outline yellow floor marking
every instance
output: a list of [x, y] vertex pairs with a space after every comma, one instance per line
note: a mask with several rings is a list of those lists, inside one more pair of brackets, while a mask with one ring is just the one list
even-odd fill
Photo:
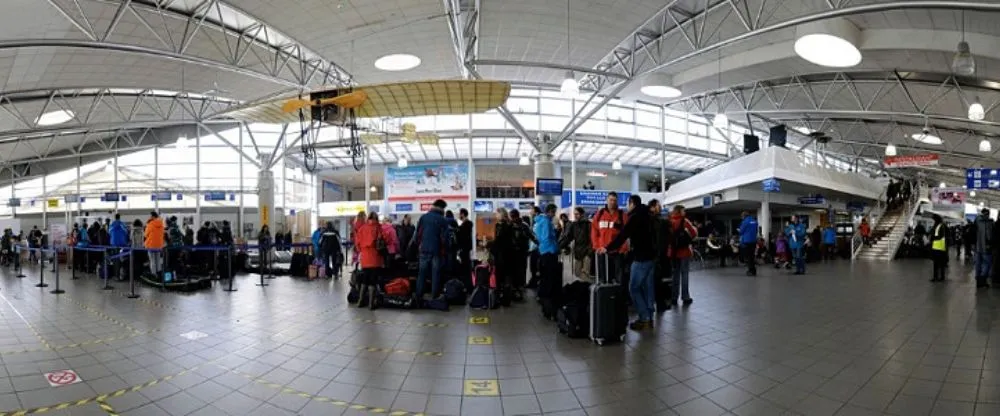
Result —
[[499, 396], [499, 387], [498, 380], [492, 379], [486, 380], [464, 380], [464, 395], [469, 396]]
[[492, 336], [468, 336], [468, 345], [493, 345], [493, 340]]

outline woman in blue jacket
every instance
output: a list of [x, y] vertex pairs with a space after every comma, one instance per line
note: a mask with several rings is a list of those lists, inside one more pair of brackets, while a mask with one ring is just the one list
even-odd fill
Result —
[[111, 223], [109, 228], [110, 244], [115, 247], [126, 247], [129, 243], [129, 233], [124, 223], [120, 219], [120, 214], [115, 214], [115, 220]]
[[788, 236], [789, 245], [792, 251], [795, 267], [795, 275], [801, 275], [805, 273], [805, 253], [804, 249], [807, 242], [807, 232], [804, 224], [801, 223], [798, 216], [792, 216], [790, 224], [786, 227], [785, 231]]

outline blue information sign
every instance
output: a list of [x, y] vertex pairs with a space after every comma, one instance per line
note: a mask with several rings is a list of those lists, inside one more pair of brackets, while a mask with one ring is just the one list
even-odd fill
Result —
[[75, 203], [79, 201], [79, 195], [66, 195], [64, 198], [64, 202], [67, 203]]
[[20, 198], [10, 198], [8, 201], [8, 207], [18, 207], [22, 204]]
[[866, 207], [866, 203], [862, 201], [848, 201], [846, 205], [847, 211], [852, 212], [863, 212]]
[[[606, 205], [607, 197], [610, 191], [594, 190], [576, 190], [576, 205], [580, 206], [599, 207]], [[628, 192], [621, 192], [617, 192], [618, 198], [618, 206], [627, 206], [627, 201], [631, 194]], [[568, 208], [571, 204], [570, 190], [564, 190], [562, 197], [562, 202], [561, 206]]]
[[120, 200], [120, 194], [116, 192], [106, 192], [103, 197], [103, 200], [109, 202], [115, 202]]
[[775, 178], [769, 178], [762, 181], [763, 192], [780, 192], [780, 182]]
[[1000, 170], [993, 168], [970, 168], [966, 170], [966, 187], [971, 190], [976, 189], [1000, 189]]
[[172, 193], [170, 192], [159, 192], [151, 195], [151, 200], [154, 201], [170, 201], [172, 198]]
[[398, 212], [409, 212], [413, 211], [413, 204], [407, 203], [402, 203], [398, 204], [395, 204], [395, 211]]
[[205, 193], [205, 200], [208, 201], [225, 201], [226, 199], [226, 193], [224, 192], [212, 191], [214, 192], [209, 192]]
[[806, 205], [818, 205], [825, 204], [825, 199], [822, 195], [814, 195], [803, 197], [798, 198], [799, 204]]

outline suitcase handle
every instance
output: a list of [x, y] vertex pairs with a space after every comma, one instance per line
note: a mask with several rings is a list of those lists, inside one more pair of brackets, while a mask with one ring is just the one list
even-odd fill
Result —
[[[602, 254], [596, 254], [595, 261], [597, 263], [596, 266], [599, 267], [601, 256], [604, 260], [605, 280], [603, 283], [607, 284], [611, 284], [610, 267], [610, 257], [608, 253]], [[600, 279], [600, 274], [600, 272], [594, 282], [598, 283], [602, 283]]]

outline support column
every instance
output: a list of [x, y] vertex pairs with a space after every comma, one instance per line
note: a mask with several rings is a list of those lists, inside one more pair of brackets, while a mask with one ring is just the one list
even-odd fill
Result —
[[640, 191], [639, 182], [640, 182], [639, 177], [639, 173], [638, 169], [634, 169], [631, 173], [631, 193], [635, 194]]
[[[11, 174], [11, 199], [16, 198], [16, 191], [15, 172], [13, 168], [10, 168]], [[17, 206], [11, 206], [12, 217], [16, 219], [17, 213]]]
[[261, 226], [267, 225], [272, 234], [274, 233], [274, 217], [275, 213], [274, 200], [274, 179], [273, 172], [266, 168], [262, 168], [258, 173], [258, 212]]
[[660, 168], [660, 183], [661, 187], [660, 198], [661, 205], [664, 209], [668, 207], [665, 206], [666, 182], [665, 172], [666, 166], [665, 125], [665, 111], [663, 107], [660, 107], [660, 136], [661, 141], [660, 158], [661, 165]]
[[81, 167], [80, 165], [81, 161], [79, 158], [76, 169], [76, 192], [77, 212], [76, 216], [78, 217], [81, 215], [82, 207], [82, 199], [80, 194], [81, 190], [81, 183], [80, 185], [81, 177]]
[[[154, 176], [153, 180], [154, 184], [154, 194], [159, 193], [160, 190], [159, 185], [159, 146], [154, 147]], [[160, 209], [160, 205], [159, 198], [154, 199], [154, 210], [159, 213]]]
[[771, 216], [769, 198], [768, 193], [764, 193], [763, 200], [761, 204], [760, 212], [758, 214], [758, 222], [761, 228], [761, 235], [769, 245], [770, 243], [769, 235], [771, 227]]
[[193, 227], [196, 231], [200, 227], [201, 221], [201, 202], [205, 197], [201, 185], [201, 175], [200, 142], [201, 131], [200, 124], [196, 128], [195, 146], [196, 190], [197, 188], [195, 201], [196, 203], [196, 208]]
[[365, 183], [363, 192], [365, 196], [365, 201], [364, 210], [367, 215], [370, 211], [371, 199], [371, 188], [370, 165], [370, 154], [367, 145], [364, 149], [364, 181]]
[[[571, 138], [571, 165], [570, 198], [571, 211], [575, 213], [576, 206], [577, 172], [576, 165], [577, 143], [574, 134]], [[569, 218], [574, 218], [571, 214]]]
[[[114, 155], [113, 161], [114, 179], [114, 191], [117, 195], [119, 192], [119, 156], [117, 150]], [[119, 210], [120, 195], [114, 202], [114, 209], [117, 214]]]
[[[468, 184], [467, 188], [469, 193], [468, 207], [467, 209], [469, 213], [468, 220], [472, 223], [473, 248], [470, 253], [470, 259], [473, 260], [477, 258], [477, 236], [477, 222], [476, 220], [477, 214], [474, 208], [475, 206], [474, 201], [477, 196], [476, 185], [476, 170], [473, 161], [472, 119], [472, 115], [468, 114], [468, 121], [469, 129], [467, 130], [468, 150], [468, 156], [467, 160], [468, 166]], [[491, 216], [492, 212], [485, 215]]]
[[[556, 178], [555, 165], [548, 138], [539, 141], [539, 150], [536, 156], [534, 167], [534, 176], [537, 182], [537, 178]], [[535, 205], [543, 209], [549, 203], [558, 204], [554, 197], [550, 196], [540, 196], [535, 194]]]
[[42, 191], [41, 195], [43, 195], [42, 208], [43, 206], [42, 217], [42, 229], [47, 231], [47, 220], [48, 202], [49, 196], [47, 192], [46, 179], [47, 175], [43, 175], [41, 179], [42, 183]]
[[[244, 200], [244, 157], [239, 157], [238, 167], [239, 171], [239, 178], [238, 182], [239, 186], [238, 212], [236, 224], [235, 239], [238, 241], [243, 238], [244, 210], [245, 203]], [[245, 127], [242, 124], [239, 128], [239, 148], [241, 152], [244, 150], [243, 143], [243, 132]]]

